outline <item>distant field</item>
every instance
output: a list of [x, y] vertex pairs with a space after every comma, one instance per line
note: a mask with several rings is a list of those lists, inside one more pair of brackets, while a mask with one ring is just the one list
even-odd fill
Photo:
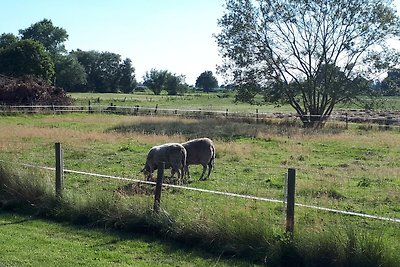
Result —
[[[214, 93], [189, 93], [183, 96], [155, 95], [149, 92], [137, 92], [139, 93], [127, 94], [103, 93], [68, 93], [75, 101], [75, 105], [88, 105], [89, 100], [92, 105], [109, 105], [111, 104], [119, 106], [133, 106], [138, 105], [142, 107], [155, 107], [156, 105], [160, 108], [202, 109], [203, 110], [220, 110], [224, 111], [227, 109], [233, 112], [253, 112], [257, 109], [261, 112], [294, 112], [293, 108], [288, 105], [278, 107], [273, 105], [252, 105], [244, 103], [234, 103], [234, 92], [222, 93], [224, 92]], [[400, 110], [400, 97], [386, 97], [378, 100], [377, 105], [372, 106], [377, 109], [392, 110]], [[364, 109], [365, 107], [361, 105], [346, 105], [340, 104], [335, 108], [340, 109]]]
[[[150, 117], [97, 114], [66, 114], [62, 115], [3, 116], [0, 121], [0, 159], [12, 162], [25, 162], [54, 167], [54, 142], [61, 142], [64, 149], [65, 168], [119, 176], [143, 179], [139, 171], [143, 166], [147, 152], [152, 145], [168, 142], [181, 142], [194, 137], [207, 136], [215, 141], [217, 151], [216, 168], [209, 180], [201, 182], [196, 179], [200, 174], [201, 168], [197, 166], [192, 168], [192, 179], [189, 186], [278, 199], [283, 197], [283, 178], [289, 166], [297, 169], [296, 202], [400, 219], [400, 153], [400, 132], [396, 129], [385, 131], [363, 128], [353, 124], [349, 130], [341, 128], [330, 128], [313, 131], [289, 126], [239, 123], [222, 120], [203, 120], [168, 117]], [[244, 219], [249, 227], [263, 225], [279, 234], [283, 228], [282, 205], [245, 200], [184, 191], [166, 190], [163, 194], [163, 208], [180, 222], [200, 221], [204, 224], [211, 223], [215, 218], [226, 223], [240, 228]], [[308, 232], [353, 230], [382, 240], [389, 249], [395, 251], [400, 249], [399, 244], [400, 236], [399, 225], [394, 223], [340, 215], [298, 207], [296, 211], [296, 234], [301, 235]], [[65, 182], [66, 192], [87, 195], [99, 193], [112, 195], [126, 188], [127, 182], [116, 181], [74, 174], [66, 174]], [[127, 198], [151, 204], [151, 195], [131, 195]]]

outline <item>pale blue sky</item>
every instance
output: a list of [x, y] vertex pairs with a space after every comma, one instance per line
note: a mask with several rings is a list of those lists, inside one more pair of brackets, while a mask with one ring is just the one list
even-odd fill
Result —
[[[1, 16], [0, 33], [11, 33], [18, 34], [18, 30], [27, 28], [32, 24], [45, 18], [51, 19], [54, 25], [64, 28], [68, 32], [69, 36], [66, 47], [69, 51], [75, 49], [105, 51], [113, 52], [132, 59], [135, 70], [137, 80], [141, 82], [143, 74], [152, 68], [166, 69], [173, 73], [186, 75], [186, 83], [194, 84], [198, 76], [205, 70], [210, 70], [216, 73], [216, 65], [221, 62], [215, 40], [212, 35], [218, 31], [217, 20], [223, 13], [223, 0], [118, 0], [114, 1], [98, 0], [18, 0], [6, 1], [2, 0], [0, 4]], [[220, 84], [223, 79], [219, 78]]]
[[[129, 57], [133, 62], [137, 80], [141, 81], [144, 73], [152, 68], [166, 69], [173, 73], [186, 75], [186, 83], [194, 84], [198, 76], [205, 70], [211, 70], [216, 75], [216, 66], [222, 62], [218, 54], [218, 48], [212, 35], [218, 32], [217, 21], [223, 14], [223, 0], [89, 0], [0, 0], [0, 33], [11, 33], [18, 34], [18, 30], [27, 28], [32, 24], [45, 18], [51, 19], [54, 25], [65, 29], [70, 35], [65, 47], [70, 51], [75, 49], [105, 51], [113, 52], [119, 54], [124, 58]], [[400, 8], [400, 0], [395, 0], [395, 5]], [[217, 76], [219, 83], [224, 82], [222, 78]]]

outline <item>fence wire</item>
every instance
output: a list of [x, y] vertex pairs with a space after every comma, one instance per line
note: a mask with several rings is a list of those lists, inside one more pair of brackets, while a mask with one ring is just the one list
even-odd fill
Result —
[[[162, 186], [167, 187], [174, 188], [212, 194], [241, 198], [259, 201], [271, 202], [276, 203], [284, 203], [285, 200], [281, 200], [269, 198], [226, 192], [184, 186], [178, 185], [168, 184], [166, 183]], [[298, 203], [295, 203], [295, 206], [330, 212], [340, 214], [353, 216], [379, 220], [397, 223], [400, 223], [400, 219], [373, 215], [349, 211], [347, 211], [317, 206]], [[82, 171], [74, 170], [64, 169], [64, 173], [70, 173], [90, 176], [103, 178], [120, 180], [139, 183], [152, 185], [156, 185], [156, 182], [135, 179], [124, 177], [109, 175], [100, 174]], [[32, 164], [11, 162], [5, 161], [0, 159], [0, 162], [9, 163], [15, 164], [27, 167], [43, 169], [48, 170], [55, 171], [55, 167], [49, 167]]]
[[[0, 113], [4, 114], [23, 113], [36, 113], [40, 112], [63, 113], [69, 112], [72, 113], [78, 112], [87, 113], [113, 113], [131, 115], [156, 115], [175, 116], [198, 117], [223, 118], [234, 120], [251, 120], [261, 122], [264, 120], [279, 119], [294, 120], [292, 121], [300, 120], [300, 116], [295, 113], [271, 112], [241, 112], [225, 110], [190, 109], [166, 108], [151, 107], [129, 106], [103, 105], [89, 105], [85, 106], [81, 105], [68, 106], [48, 105], [39, 105], [31, 106], [27, 105], [11, 106], [3, 106], [0, 106]], [[393, 113], [383, 114], [385, 113], [377, 113], [372, 115], [367, 112], [363, 112], [354, 110], [348, 111], [337, 111], [329, 116], [317, 115], [305, 115], [309, 118], [316, 117], [331, 122], [352, 123], [357, 123], [372, 124], [379, 127], [392, 128], [400, 128], [400, 115]]]

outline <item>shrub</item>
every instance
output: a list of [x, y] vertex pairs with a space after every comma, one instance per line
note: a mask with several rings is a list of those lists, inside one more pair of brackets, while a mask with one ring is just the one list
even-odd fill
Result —
[[61, 88], [52, 86], [40, 78], [31, 75], [27, 75], [19, 78], [8, 78], [0, 76], [0, 103], [11, 105], [69, 105], [72, 103], [72, 99], [66, 95], [65, 91]]

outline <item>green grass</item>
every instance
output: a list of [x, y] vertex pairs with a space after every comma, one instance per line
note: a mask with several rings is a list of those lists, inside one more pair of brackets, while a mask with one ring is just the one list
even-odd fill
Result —
[[[90, 114], [15, 116], [2, 117], [0, 121], [0, 141], [1, 159], [54, 166], [54, 142], [62, 142], [65, 158], [65, 168], [143, 179], [139, 171], [143, 166], [148, 149], [153, 145], [173, 141], [179, 142], [198, 136], [209, 136], [215, 141], [217, 152], [216, 167], [209, 181], [202, 182], [192, 179], [190, 186], [281, 199], [283, 195], [283, 176], [289, 166], [297, 169], [297, 202], [354, 211], [382, 216], [400, 218], [400, 184], [399, 131], [364, 130], [353, 124], [349, 130], [332, 127], [316, 131], [311, 131], [284, 124], [250, 124], [218, 120], [183, 119], [167, 117], [144, 117]], [[281, 205], [256, 202], [175, 190], [164, 190], [162, 206], [174, 220], [178, 227], [168, 232], [175, 238], [180, 239], [184, 236], [192, 237], [197, 235], [210, 237], [215, 243], [202, 243], [189, 238], [186, 242], [198, 244], [217, 254], [223, 251], [245, 256], [249, 250], [248, 242], [252, 242], [253, 248], [261, 248], [262, 253], [253, 249], [253, 256], [261, 260], [266, 256], [276, 259], [280, 253], [294, 248], [286, 247], [284, 242]], [[353, 260], [360, 252], [369, 248], [372, 254], [381, 249], [386, 256], [399, 249], [400, 232], [397, 224], [334, 214], [296, 207], [295, 238], [300, 242], [294, 247], [305, 255], [304, 262], [312, 258], [312, 253], [328, 255], [331, 248], [338, 247], [334, 252], [343, 260], [349, 257]], [[65, 174], [66, 195], [75, 195], [76, 207], [87, 208], [82, 197], [98, 195], [113, 196], [132, 203], [141, 203], [148, 210], [153, 198], [149, 195], [124, 192], [128, 183], [73, 174]], [[335, 244], [350, 246], [355, 237], [357, 246], [350, 256], [345, 254], [346, 248]], [[311, 247], [309, 254], [298, 248], [322, 243], [321, 247]], [[201, 172], [201, 167], [193, 167], [191, 176], [198, 177]]]
[[[82, 259], [89, 267], [94, 257], [97, 266], [112, 264], [124, 266], [131, 262], [130, 251], [125, 251], [125, 243], [143, 247], [142, 240], [131, 233], [145, 233], [155, 235], [162, 239], [175, 240], [181, 244], [204, 249], [214, 253], [215, 257], [224, 255], [220, 265], [224, 266], [226, 256], [233, 255], [251, 263], [264, 261], [270, 266], [323, 266], [327, 265], [338, 266], [392, 266], [398, 259], [394, 253], [395, 249], [386, 242], [387, 236], [377, 236], [371, 231], [357, 232], [348, 222], [343, 228], [331, 227], [320, 230], [311, 230], [300, 224], [293, 241], [274, 225], [273, 219], [276, 212], [265, 210], [267, 216], [263, 216], [263, 207], [255, 203], [247, 204], [241, 200], [232, 200], [226, 204], [244, 208], [233, 209], [226, 206], [221, 210], [212, 205], [197, 205], [196, 213], [186, 211], [188, 202], [176, 197], [178, 192], [163, 192], [173, 198], [173, 203], [168, 197], [163, 202], [163, 210], [159, 213], [152, 212], [143, 197], [138, 195], [128, 198], [121, 196], [94, 193], [83, 196], [69, 191], [62, 199], [58, 199], [48, 190], [52, 186], [46, 176], [36, 176], [29, 172], [14, 174], [5, 168], [0, 170], [0, 193], [2, 209], [27, 212], [36, 212], [32, 224], [40, 230], [24, 235], [19, 223], [3, 234], [4, 240], [14, 238], [7, 247], [8, 255], [1, 260], [4, 264], [26, 264], [26, 259], [35, 266], [35, 260], [50, 265], [74, 250], [74, 257], [70, 257], [65, 266], [80, 264]], [[80, 225], [118, 230], [114, 235], [118, 235], [123, 240], [118, 247], [115, 241], [104, 249], [96, 249], [86, 254], [86, 246], [81, 243], [90, 242], [87, 238], [82, 240], [73, 228], [66, 229], [65, 235], [58, 225], [43, 226], [42, 221], [36, 226], [37, 219], [43, 217], [55, 220]], [[210, 258], [203, 259], [204, 254], [195, 255], [187, 249], [177, 249], [184, 256], [172, 254], [158, 262], [159, 266], [168, 266], [172, 262], [179, 265], [184, 264], [188, 259], [194, 266], [202, 266], [210, 262]], [[155, 244], [155, 251], [134, 250], [136, 254], [142, 252], [146, 256], [140, 256], [139, 260], [145, 260], [144, 266], [151, 266], [155, 254], [164, 248], [160, 244]], [[33, 240], [35, 249], [15, 256], [17, 249], [21, 249], [21, 243], [28, 247]], [[230, 265], [240, 266], [245, 262], [235, 261], [225, 262]], [[102, 236], [108, 235], [93, 231], [84, 232], [86, 237], [96, 233]], [[64, 248], [60, 251], [56, 249], [61, 242]], [[249, 209], [257, 210], [262, 213], [251, 213]], [[177, 247], [172, 241], [168, 246]], [[12, 231], [18, 231], [17, 239]], [[80, 249], [74, 249], [80, 244]], [[37, 258], [31, 260], [32, 255]], [[211, 261], [217, 260], [211, 257]]]
[[158, 108], [168, 108], [214, 110], [223, 111], [227, 109], [232, 112], [255, 112], [257, 108], [261, 112], [284, 111], [288, 112], [292, 110], [288, 105], [286, 106], [278, 108], [273, 105], [263, 105], [265, 106], [252, 105], [244, 103], [234, 103], [234, 92], [224, 93], [191, 93], [181, 96], [155, 95], [149, 92], [145, 93], [139, 93], [130, 94], [78, 93], [68, 93], [74, 100], [74, 104], [87, 106], [90, 100], [92, 106], [101, 105], [108, 105], [112, 104], [118, 106], [136, 106], [154, 108], [158, 105]]
[[185, 248], [172, 242], [164, 241], [148, 235], [104, 230], [72, 225], [67, 223], [57, 223], [26, 215], [7, 213], [0, 211], [0, 239], [0, 266], [7, 266], [208, 266], [212, 265], [225, 266], [247, 266], [239, 261], [225, 260], [203, 252]]
[[[79, 105], [88, 105], [89, 100], [92, 105], [108, 105], [112, 104], [118, 106], [134, 106], [138, 105], [142, 107], [147, 107], [154, 108], [156, 105], [160, 108], [200, 109], [205, 110], [215, 110], [224, 111], [227, 109], [232, 112], [253, 112], [257, 109], [261, 112], [294, 112], [293, 108], [288, 105], [278, 107], [274, 105], [252, 105], [244, 103], [234, 103], [235, 91], [226, 92], [208, 93], [196, 92], [198, 93], [188, 93], [182, 96], [169, 96], [165, 94], [157, 95], [147, 91], [130, 94], [114, 93], [68, 93], [74, 100], [74, 104]], [[379, 110], [400, 110], [400, 97], [384, 97], [374, 100], [374, 104], [369, 99], [361, 98], [365, 103], [338, 104], [336, 109], [368, 109], [369, 106]]]

